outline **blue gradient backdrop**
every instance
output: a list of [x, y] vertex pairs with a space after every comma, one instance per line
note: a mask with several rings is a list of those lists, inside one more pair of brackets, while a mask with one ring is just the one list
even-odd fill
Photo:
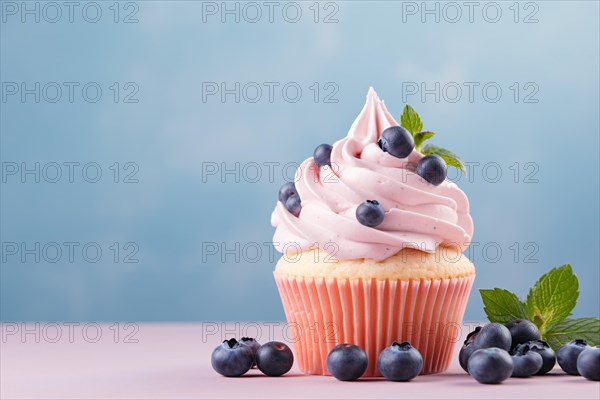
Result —
[[[482, 164], [470, 177], [457, 181], [471, 200], [477, 246], [471, 255], [478, 269], [475, 288], [505, 287], [523, 296], [537, 277], [549, 268], [570, 262], [580, 279], [580, 300], [574, 312], [575, 316], [599, 315], [599, 2], [534, 2], [536, 8], [525, 9], [522, 2], [517, 24], [510, 2], [500, 2], [503, 17], [495, 24], [482, 17], [483, 1], [469, 22], [466, 7], [460, 20], [452, 24], [456, 12], [447, 8], [440, 17], [403, 14], [402, 2], [337, 2], [336, 23], [314, 23], [313, 2], [299, 2], [303, 15], [297, 24], [284, 21], [279, 4], [271, 24], [266, 14], [256, 23], [211, 15], [203, 23], [202, 2], [137, 1], [137, 23], [113, 23], [112, 2], [100, 2], [103, 17], [96, 24], [84, 21], [79, 6], [71, 24], [65, 14], [56, 24], [26, 16], [26, 22], [2, 1], [1, 76], [4, 98], [1, 104], [1, 153], [4, 176], [1, 193], [1, 317], [3, 321], [126, 320], [155, 321], [275, 320], [285, 318], [272, 276], [274, 261], [266, 243], [273, 238], [270, 217], [283, 176], [281, 165], [274, 168], [274, 179], [269, 179], [264, 162], [298, 163], [310, 155], [316, 145], [343, 137], [362, 106], [368, 88], [372, 84], [397, 118], [406, 100], [421, 113], [427, 128], [438, 133], [435, 142], [454, 150], [469, 162]], [[211, 96], [203, 103], [202, 82], [280, 82], [298, 82], [304, 93], [297, 103], [285, 101], [277, 89], [272, 104], [265, 95], [255, 103]], [[35, 163], [97, 162], [103, 171], [97, 184], [84, 181], [78, 168], [71, 184], [64, 166], [61, 181], [35, 183], [33, 176], [8, 175], [10, 167], [25, 162], [31, 169]], [[56, 103], [11, 94], [10, 83], [80, 82], [73, 103], [68, 102], [66, 90]], [[471, 103], [465, 90], [457, 102], [451, 90], [436, 103], [434, 96], [407, 95], [406, 82], [425, 82], [429, 88], [450, 83], [479, 82]], [[10, 243], [43, 246], [48, 243], [79, 242], [71, 263], [64, 247], [62, 257], [54, 263], [12, 250]], [[259, 182], [235, 181], [235, 175], [202, 177], [208, 162], [235, 168], [235, 162], [264, 165]], [[263, 248], [256, 262], [252, 249], [237, 263], [234, 255], [203, 255], [203, 244], [211, 242], [233, 246], [256, 242]], [[118, 161], [123, 175], [125, 162], [136, 162], [138, 183], [114, 183], [110, 165]], [[110, 86], [113, 82], [138, 84], [137, 103], [123, 103], [124, 88], [115, 104]], [[80, 87], [87, 82], [97, 82], [104, 91], [97, 104], [82, 100]], [[80, 247], [89, 242], [98, 243], [104, 253], [98, 263], [84, 261]], [[474, 289], [465, 318], [471, 320], [483, 319], [482, 302]], [[482, 97], [481, 87], [491, 81], [502, 87], [502, 97], [495, 103]], [[337, 84], [336, 104], [323, 102], [326, 82]], [[124, 263], [127, 242], [138, 244], [137, 263]], [[536, 103], [524, 103], [527, 82], [537, 84]], [[483, 175], [482, 165], [499, 164], [503, 176], [494, 184], [495, 168]], [[493, 247], [483, 254], [485, 243], [497, 243], [503, 252], [498, 262]], [[322, 89], [315, 104], [310, 86], [317, 81]], [[135, 9], [121, 2], [119, 21]], [[336, 9], [320, 4], [320, 19]], [[116, 241], [122, 249], [117, 258], [109, 246]], [[521, 88], [516, 102], [511, 86], [516, 81]], [[510, 165], [520, 162], [517, 183]], [[535, 23], [522, 23], [526, 16], [535, 11]], [[510, 246], [516, 242], [521, 249], [517, 258]], [[538, 182], [523, 182], [530, 171]], [[535, 263], [524, 262], [532, 251]]]

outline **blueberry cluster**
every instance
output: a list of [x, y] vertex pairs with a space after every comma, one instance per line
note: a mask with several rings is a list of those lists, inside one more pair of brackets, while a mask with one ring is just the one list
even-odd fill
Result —
[[294, 182], [287, 182], [280, 188], [279, 193], [279, 201], [282, 202], [288, 211], [295, 216], [298, 217], [301, 210], [301, 201], [299, 196], [296, 190]]
[[[394, 342], [392, 345], [384, 349], [380, 354], [377, 361], [378, 368], [384, 377], [392, 381], [408, 381], [414, 378], [422, 371], [423, 361], [421, 354], [407, 342], [400, 343]], [[364, 374], [368, 364], [368, 358], [366, 352], [361, 348], [352, 344], [341, 344], [334, 347], [328, 355], [327, 360], [327, 366], [330, 373], [339, 380], [344, 381], [354, 381]]]
[[592, 380], [600, 380], [600, 347], [591, 347], [583, 340], [576, 340], [563, 345], [556, 354], [545, 341], [541, 340], [539, 330], [532, 322], [518, 319], [503, 325], [496, 323], [489, 323], [469, 333], [459, 353], [459, 362], [462, 368], [480, 383], [499, 383], [510, 377], [529, 377], [533, 375], [544, 375], [553, 369], [557, 360], [562, 369], [568, 374], [581, 375]]
[[406, 158], [413, 150], [415, 146], [413, 137], [406, 129], [400, 126], [392, 126], [383, 131], [378, 142], [379, 147], [384, 151], [397, 158]]
[[[397, 158], [405, 158], [412, 152], [415, 147], [413, 136], [404, 128], [400, 126], [392, 126], [383, 131], [378, 142], [379, 147], [384, 151]], [[437, 186], [441, 184], [447, 177], [447, 164], [441, 157], [435, 154], [431, 154], [422, 158], [417, 165], [417, 174], [430, 183]]]
[[255, 339], [243, 337], [239, 342], [234, 338], [224, 341], [214, 349], [211, 356], [211, 364], [214, 370], [220, 374], [227, 377], [238, 377], [248, 372], [254, 365], [267, 376], [281, 376], [288, 372], [292, 367], [294, 358], [291, 350], [286, 344], [274, 341], [261, 345]]
[[[293, 182], [287, 182], [279, 189], [279, 201], [281, 201], [287, 210], [293, 215], [297, 217], [299, 216], [301, 209], [301, 200]], [[333, 146], [326, 144], [321, 144], [314, 150], [313, 159], [317, 167], [327, 166], [331, 166], [330, 157]]]

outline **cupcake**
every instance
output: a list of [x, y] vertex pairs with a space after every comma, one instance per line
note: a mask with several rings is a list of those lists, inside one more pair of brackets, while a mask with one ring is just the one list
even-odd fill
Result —
[[404, 127], [400, 127], [371, 87], [364, 107], [352, 125], [347, 136], [331, 146], [322, 145], [298, 167], [295, 181], [282, 186], [271, 221], [275, 229], [273, 244], [283, 255], [276, 265], [274, 274], [289, 326], [289, 336], [293, 340], [299, 367], [306, 374], [327, 375], [326, 357], [335, 344], [346, 343], [358, 345], [366, 351], [370, 362], [364, 376], [379, 376], [377, 357], [382, 350], [394, 342], [410, 342], [423, 356], [423, 375], [445, 371], [450, 362], [475, 274], [474, 266], [463, 253], [472, 238], [473, 226], [467, 197], [455, 183], [446, 180], [447, 163], [461, 166], [450, 152], [431, 146], [423, 146], [423, 141], [434, 135], [421, 131], [422, 125], [417, 115], [408, 105], [401, 119]]

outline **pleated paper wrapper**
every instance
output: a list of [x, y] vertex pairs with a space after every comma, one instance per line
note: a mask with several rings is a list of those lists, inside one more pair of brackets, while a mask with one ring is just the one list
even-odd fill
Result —
[[400, 342], [407, 341], [421, 353], [424, 360], [422, 374], [431, 374], [445, 371], [450, 364], [455, 344], [460, 336], [461, 324], [474, 276], [444, 279], [400, 280], [309, 278], [285, 276], [275, 273], [275, 278], [282, 300], [288, 324], [288, 339], [293, 342], [295, 358], [304, 374], [329, 375], [326, 359], [329, 352], [336, 344], [347, 343], [358, 345], [366, 351], [369, 361], [365, 376], [381, 376], [377, 366], [377, 358], [380, 352], [395, 341]]

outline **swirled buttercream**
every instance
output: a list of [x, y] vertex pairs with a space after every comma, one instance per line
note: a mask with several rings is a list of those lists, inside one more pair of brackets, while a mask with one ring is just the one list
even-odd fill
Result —
[[[273, 243], [280, 252], [301, 251], [318, 248], [324, 250], [338, 259], [370, 258], [381, 261], [397, 253], [404, 247], [414, 248], [431, 253], [439, 246], [457, 246], [462, 249], [467, 248], [473, 233], [473, 224], [466, 195], [456, 184], [447, 180], [438, 186], [432, 185], [416, 174], [415, 167], [423, 155], [415, 150], [404, 159], [397, 158], [381, 150], [377, 143], [381, 133], [390, 126], [398, 125], [374, 90], [370, 87], [365, 105], [351, 127], [347, 136], [334, 144], [331, 154], [331, 166], [316, 167], [312, 157], [304, 161], [297, 170], [295, 180], [296, 189], [301, 201], [302, 208], [298, 218], [287, 211], [282, 203], [278, 202], [272, 214], [271, 223], [276, 228]], [[384, 222], [375, 228], [362, 225], [356, 218], [356, 207], [367, 200], [377, 200], [385, 210]]]

